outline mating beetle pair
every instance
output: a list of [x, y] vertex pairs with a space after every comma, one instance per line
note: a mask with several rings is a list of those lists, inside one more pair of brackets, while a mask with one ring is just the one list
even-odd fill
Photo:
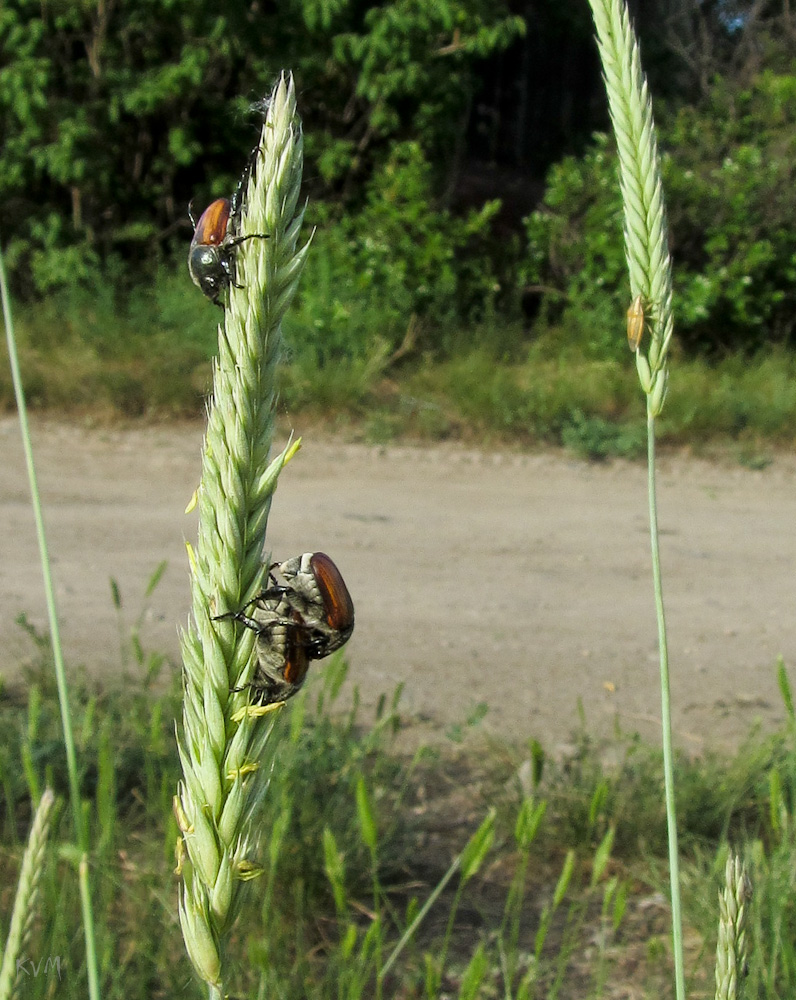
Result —
[[190, 274], [194, 282], [214, 304], [221, 305], [219, 298], [222, 292], [230, 286], [242, 287], [235, 282], [234, 265], [234, 254], [237, 247], [246, 240], [256, 238], [267, 239], [269, 235], [260, 233], [240, 235], [241, 213], [244, 192], [259, 151], [259, 146], [252, 153], [232, 199], [218, 198], [209, 205], [200, 216], [198, 222], [194, 218], [191, 204], [188, 211], [189, 218], [195, 230], [190, 246], [188, 264]]
[[269, 585], [250, 602], [251, 614], [246, 614], [244, 609], [222, 615], [217, 618], [235, 620], [256, 632], [257, 667], [248, 686], [260, 706], [288, 700], [303, 684], [311, 661], [324, 658], [344, 645], [351, 636], [354, 626], [354, 608], [351, 596], [337, 566], [324, 552], [303, 554], [269, 568]]

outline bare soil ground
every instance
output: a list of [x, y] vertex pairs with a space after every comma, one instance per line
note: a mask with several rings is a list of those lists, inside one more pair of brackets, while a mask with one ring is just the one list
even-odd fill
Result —
[[[347, 444], [310, 437], [281, 477], [269, 524], [270, 549], [279, 559], [308, 550], [325, 550], [339, 564], [356, 603], [356, 628], [349, 646], [350, 676], [367, 708], [404, 681], [403, 709], [425, 739], [465, 719], [481, 701], [490, 706], [482, 727], [501, 738], [538, 738], [550, 752], [563, 748], [577, 724], [580, 698], [590, 734], [608, 735], [616, 724], [655, 740], [659, 734], [659, 689], [644, 466], [620, 461], [593, 465], [559, 453], [485, 453], [450, 445], [420, 448]], [[673, 688], [673, 716], [679, 744], [691, 752], [736, 747], [757, 720], [769, 728], [784, 717], [775, 674], [777, 655], [792, 664], [796, 648], [796, 459], [783, 455], [763, 471], [669, 455], [659, 468], [659, 516]], [[162, 558], [169, 567], [150, 601], [143, 628], [144, 643], [178, 660], [177, 625], [188, 617], [186, 540], [195, 540], [195, 516], [182, 513], [199, 479], [201, 425], [100, 430], [46, 421], [33, 423], [34, 442], [67, 662], [100, 676], [119, 675], [120, 623], [111, 599], [110, 578], [120, 584], [128, 626], [142, 607], [145, 584]], [[0, 422], [0, 501], [4, 528], [0, 562], [0, 674], [13, 683], [32, 652], [30, 640], [13, 620], [22, 611], [39, 627], [46, 627], [40, 568], [17, 423], [8, 417]]]

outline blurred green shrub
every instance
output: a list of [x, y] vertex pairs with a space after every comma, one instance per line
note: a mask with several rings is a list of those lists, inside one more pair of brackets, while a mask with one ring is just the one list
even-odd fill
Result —
[[[792, 180], [796, 155], [796, 76], [764, 72], [745, 90], [718, 79], [702, 107], [682, 107], [675, 113], [661, 115], [664, 174], [672, 237], [678, 338], [690, 348], [707, 352], [729, 349], [755, 350], [771, 342], [796, 346], [796, 199]], [[542, 299], [542, 318], [565, 328], [587, 351], [610, 355], [624, 350], [622, 320], [630, 295], [624, 271], [621, 208], [614, 149], [605, 136], [599, 135], [581, 159], [567, 158], [550, 170], [543, 205], [526, 220], [528, 249], [525, 284]]]
[[542, 205], [526, 219], [528, 254], [524, 278], [527, 291], [541, 301], [540, 320], [550, 325], [559, 325], [565, 329], [567, 342], [580, 344], [586, 356], [611, 357], [627, 351], [624, 333], [620, 326], [630, 299], [622, 234], [622, 203], [618, 183], [616, 155], [606, 135], [595, 135], [591, 148], [579, 159], [568, 157], [550, 169]]
[[491, 310], [498, 282], [484, 248], [491, 238], [491, 223], [501, 204], [492, 201], [462, 217], [435, 205], [431, 167], [417, 141], [397, 144], [383, 170], [372, 176], [362, 210], [330, 219], [330, 211], [321, 206], [316, 245], [302, 283], [299, 305], [285, 321], [288, 340], [298, 361], [309, 360], [317, 367], [397, 350], [412, 323], [420, 342], [412, 344], [438, 354], [441, 344], [424, 336], [424, 331], [476, 322]]
[[434, 190], [445, 190], [455, 173], [472, 103], [482, 83], [480, 69], [484, 59], [505, 49], [524, 29], [524, 21], [490, 0], [403, 0], [385, 5], [302, 0], [294, 4], [217, 4], [204, 0], [148, 0], [141, 4], [30, 4], [15, 0], [0, 7], [0, 179], [6, 261], [17, 293], [29, 296], [95, 280], [97, 269], [124, 262], [133, 280], [152, 275], [179, 238], [190, 237], [186, 206], [193, 195], [200, 210], [212, 198], [231, 193], [260, 127], [248, 105], [269, 91], [284, 66], [295, 73], [306, 127], [307, 179], [313, 202], [326, 198], [357, 213], [372, 179], [402, 155], [399, 148], [411, 138], [435, 164]]

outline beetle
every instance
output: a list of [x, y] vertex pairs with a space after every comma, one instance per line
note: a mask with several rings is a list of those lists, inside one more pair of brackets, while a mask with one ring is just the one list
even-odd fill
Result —
[[[301, 614], [307, 628], [313, 632], [311, 647], [316, 654], [312, 658], [321, 658], [340, 648], [351, 636], [354, 626], [354, 605], [349, 591], [338, 568], [329, 556], [322, 552], [307, 552], [279, 564], [272, 564], [268, 571], [273, 585], [265, 591], [265, 595], [283, 594], [291, 606]], [[285, 582], [280, 585], [274, 570]]]
[[245, 687], [251, 690], [255, 702], [264, 705], [286, 701], [300, 690], [306, 677], [312, 657], [306, 638], [305, 624], [297, 611], [290, 611], [287, 618], [281, 616], [284, 608], [269, 609], [268, 604], [255, 609], [256, 618], [243, 622], [250, 628], [255, 623], [257, 663], [252, 679]]
[[244, 609], [219, 615], [214, 620], [233, 619], [256, 632], [257, 665], [252, 679], [245, 687], [250, 688], [261, 705], [287, 700], [301, 688], [311, 661], [324, 658], [343, 646], [351, 636], [354, 626], [354, 608], [351, 596], [337, 566], [324, 552], [307, 553], [268, 567], [269, 585], [245, 607], [254, 607], [249, 615]]
[[267, 234], [234, 235], [234, 230], [239, 222], [237, 199], [218, 198], [210, 204], [196, 222], [189, 204], [189, 218], [195, 230], [190, 246], [188, 263], [189, 271], [194, 282], [214, 304], [219, 305], [219, 296], [228, 286], [241, 287], [234, 280], [234, 251], [244, 241], [254, 238], [269, 238]]
[[269, 235], [260, 233], [239, 235], [244, 194], [261, 149], [258, 145], [251, 152], [231, 199], [219, 198], [212, 202], [200, 216], [198, 222], [194, 219], [191, 202], [188, 209], [189, 220], [195, 228], [189, 251], [188, 267], [193, 281], [214, 304], [220, 305], [219, 296], [228, 286], [240, 287], [234, 279], [234, 251], [243, 241], [254, 238], [268, 239]]

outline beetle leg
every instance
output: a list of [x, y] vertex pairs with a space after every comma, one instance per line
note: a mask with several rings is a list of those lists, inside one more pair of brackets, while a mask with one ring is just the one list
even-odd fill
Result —
[[231, 200], [232, 212], [233, 218], [237, 216], [239, 208], [241, 207], [243, 192], [248, 183], [252, 169], [256, 161], [257, 156], [262, 152], [262, 148], [259, 144], [254, 147], [250, 153], [243, 171]]
[[270, 234], [253, 233], [240, 236], [236, 236], [229, 239], [226, 243], [227, 247], [232, 248], [236, 247], [245, 241], [254, 238], [261, 238], [266, 239], [270, 238]]
[[247, 615], [242, 611], [235, 611], [227, 612], [221, 615], [213, 616], [212, 621], [234, 620], [239, 622], [249, 628], [258, 633], [263, 630], [263, 625]]
[[275, 617], [265, 622], [257, 620], [247, 615], [242, 611], [235, 611], [229, 612], [216, 616], [211, 619], [215, 621], [226, 620], [233, 620], [239, 622], [259, 635], [270, 631], [276, 627], [304, 627], [303, 622], [297, 622], [290, 618]]
[[283, 597], [291, 592], [291, 588], [277, 583], [262, 591], [253, 598], [250, 604], [260, 601], [265, 601]]

